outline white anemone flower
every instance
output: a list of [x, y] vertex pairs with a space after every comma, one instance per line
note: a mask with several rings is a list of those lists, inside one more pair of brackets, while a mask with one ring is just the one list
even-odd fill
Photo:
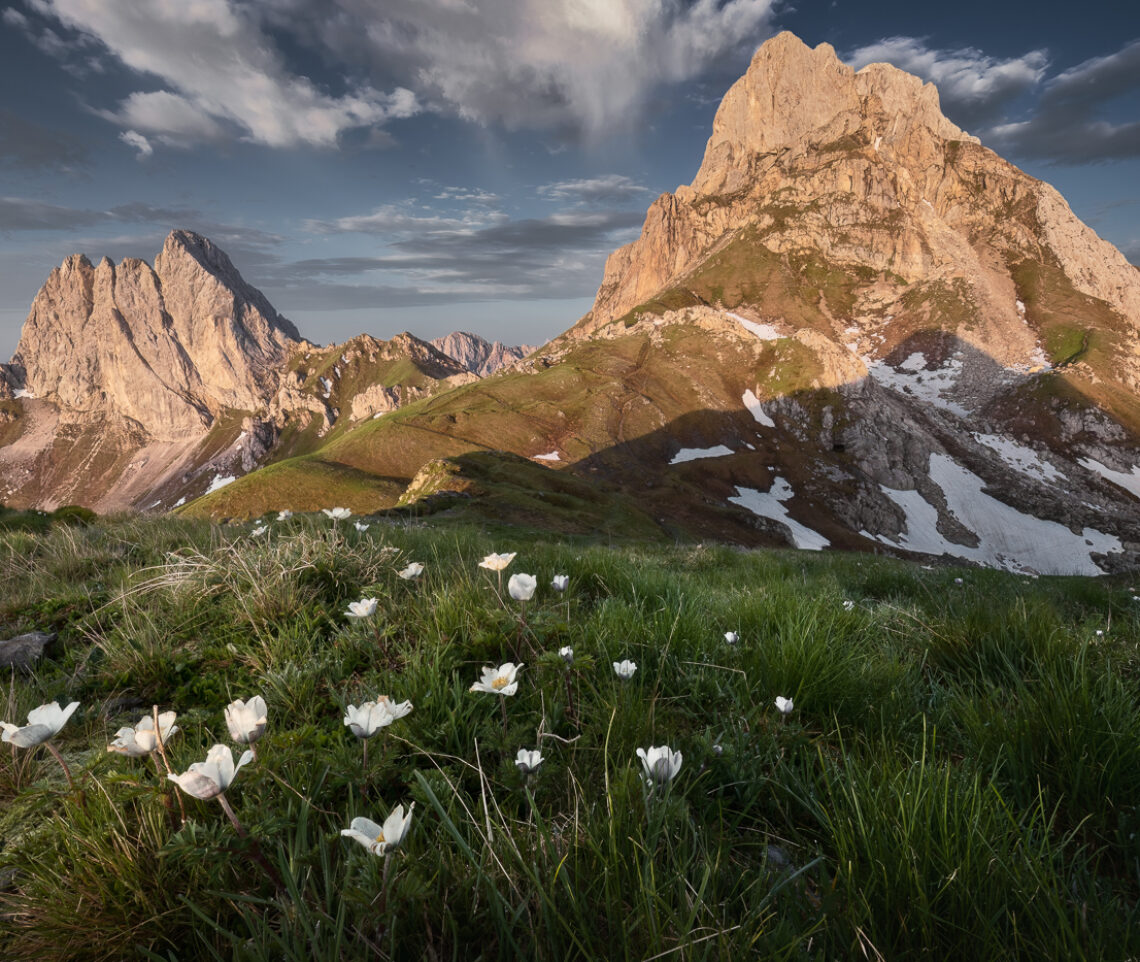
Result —
[[558, 654], [561, 656], [568, 666], [572, 666], [574, 659], [574, 652], [573, 648], [569, 646], [561, 647]]
[[28, 714], [28, 724], [22, 727], [6, 722], [0, 722], [0, 728], [4, 729], [0, 735], [0, 740], [22, 748], [34, 747], [47, 741], [60, 731], [78, 706], [78, 702], [72, 702], [65, 708], [61, 708], [57, 700], [33, 709]]
[[522, 664], [506, 663], [497, 668], [487, 667], [482, 668], [482, 678], [471, 686], [470, 691], [478, 691], [505, 696], [511, 696], [515, 694], [518, 688], [517, 673], [523, 666]]
[[728, 631], [724, 633], [725, 641], [730, 645], [736, 645], [739, 639], [738, 633], [734, 631]]
[[782, 714], [787, 715], [793, 711], [794, 707], [794, 702], [792, 698], [786, 698], [782, 696], [777, 696], [775, 700], [775, 705]]
[[856, 605], [854, 601], [850, 599], [843, 600], [843, 609], [846, 611], [851, 611], [855, 609]]
[[409, 832], [415, 802], [409, 806], [406, 817], [401, 803], [394, 808], [382, 826], [364, 817], [354, 817], [350, 828], [341, 830], [341, 835], [353, 838], [375, 855], [386, 855], [400, 847]]
[[257, 538], [263, 535], [268, 531], [268, 527], [263, 524], [252, 529], [249, 535], [253, 538]]
[[535, 774], [542, 763], [544, 759], [539, 750], [528, 750], [519, 748], [515, 762], [521, 773], [527, 775]]
[[191, 764], [187, 772], [180, 774], [168, 774], [168, 779], [175, 782], [186, 793], [203, 800], [207, 800], [221, 795], [231, 784], [238, 770], [254, 758], [252, 750], [245, 750], [235, 767], [231, 750], [228, 745], [216, 744], [209, 751], [205, 761]]
[[413, 562], [397, 573], [399, 577], [405, 580], [413, 580], [417, 578], [422, 574], [424, 567], [423, 563]]
[[292, 516], [292, 511], [288, 509], [284, 509], [278, 512], [277, 519], [279, 521], [284, 521], [289, 520]]
[[411, 702], [394, 703], [385, 695], [381, 695], [375, 701], [365, 702], [358, 706], [349, 705], [344, 716], [344, 723], [357, 738], [368, 739], [380, 729], [389, 725], [394, 721], [409, 714], [413, 707]]
[[646, 749], [638, 748], [636, 753], [641, 762], [644, 772], [643, 777], [647, 783], [654, 783], [660, 786], [667, 785], [676, 775], [679, 771], [682, 763], [682, 755], [680, 751], [674, 752], [667, 746], [659, 746]]
[[624, 681], [630, 680], [633, 676], [637, 669], [636, 663], [629, 660], [613, 663], [613, 668], [618, 677]]
[[348, 610], [344, 613], [347, 617], [355, 619], [362, 619], [374, 615], [377, 609], [378, 602], [378, 598], [365, 598], [348, 604]]
[[568, 587], [569, 579], [567, 575], [556, 575], [552, 580], [551, 585], [556, 591], [563, 592]]
[[225, 708], [225, 720], [231, 736], [236, 743], [251, 744], [262, 738], [267, 724], [267, 705], [261, 695], [256, 695], [247, 702], [237, 699]]
[[321, 510], [325, 515], [335, 522], [348, 519], [352, 513], [350, 509], [343, 507], [335, 507], [330, 509], [326, 508]]
[[499, 554], [495, 553], [488, 554], [479, 563], [479, 567], [498, 572], [504, 570], [513, 560], [516, 556], [517, 552]]
[[353, 523], [356, 530], [361, 533], [367, 531], [370, 526], [368, 523], [363, 523], [358, 521]]
[[154, 752], [158, 747], [160, 738], [163, 744], [180, 729], [174, 724], [177, 714], [173, 711], [159, 713], [159, 729], [155, 729], [153, 717], [149, 715], [143, 716], [134, 728], [125, 726], [119, 729], [114, 740], [108, 745], [107, 750], [133, 757], [140, 757]]
[[508, 592], [513, 599], [522, 602], [529, 601], [534, 595], [537, 585], [537, 579], [532, 575], [520, 573], [511, 576], [508, 582]]

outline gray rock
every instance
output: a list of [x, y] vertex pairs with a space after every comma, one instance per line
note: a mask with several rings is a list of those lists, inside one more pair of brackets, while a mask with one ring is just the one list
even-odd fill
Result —
[[0, 640], [0, 667], [9, 668], [31, 669], [41, 660], [47, 648], [57, 640], [59, 634], [35, 631], [5, 640]]

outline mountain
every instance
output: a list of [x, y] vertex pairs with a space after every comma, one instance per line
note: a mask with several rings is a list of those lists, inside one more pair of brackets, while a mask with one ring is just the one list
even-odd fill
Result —
[[489, 342], [478, 335], [466, 332], [454, 332], [443, 337], [433, 339], [430, 343], [441, 352], [459, 362], [468, 370], [482, 377], [512, 365], [534, 351], [535, 347], [527, 345], [515, 346], [508, 346], [499, 341]]
[[[179, 509], [193, 515], [251, 517], [273, 509], [350, 502], [356, 511], [403, 506], [420, 514], [448, 510], [565, 530], [661, 537], [716, 538], [741, 544], [844, 548], [946, 558], [1034, 573], [1093, 574], [1136, 567], [1140, 553], [1140, 273], [1075, 217], [1057, 192], [1003, 160], [941, 115], [936, 88], [885, 64], [846, 67], [826, 43], [812, 50], [788, 33], [763, 45], [722, 103], [695, 180], [652, 203], [640, 237], [610, 257], [592, 310], [564, 334], [492, 378], [436, 376], [371, 416], [343, 417], [347, 397], [393, 376], [362, 367], [339, 395], [335, 376], [353, 358], [298, 346], [265, 413], [253, 412], [268, 444], [257, 469]], [[301, 399], [312, 419], [300, 428]]]
[[[307, 451], [356, 421], [377, 416], [437, 390], [476, 379], [462, 366], [408, 333], [384, 342], [364, 335], [323, 349], [303, 340], [292, 323], [280, 316], [261, 293], [246, 283], [224, 253], [205, 237], [177, 229], [169, 235], [152, 268], [140, 259], [92, 262], [76, 254], [53, 271], [34, 300], [12, 363], [0, 367], [0, 498], [11, 505], [45, 507], [74, 502], [105, 510], [160, 507], [182, 503], [274, 459]], [[367, 491], [389, 490], [381, 481], [363, 484]]]
[[[498, 501], [501, 516], [571, 529], [574, 514], [593, 504], [590, 524], [615, 525], [746, 543], [869, 549], [939, 556], [1031, 572], [1094, 573], [1134, 566], [1140, 558], [1139, 274], [1123, 257], [1078, 220], [1055, 191], [1001, 159], [941, 115], [936, 88], [885, 64], [851, 70], [826, 43], [812, 50], [788, 33], [767, 42], [724, 99], [694, 182], [653, 202], [640, 237], [610, 258], [593, 308], [578, 324], [503, 375], [440, 394], [341, 436], [321, 453], [358, 471], [408, 481], [404, 504], [457, 490]], [[523, 468], [508, 460], [491, 469], [501, 448], [595, 488], [508, 493], [502, 477]], [[260, 484], [256, 474], [194, 507], [193, 511], [229, 511]], [[620, 497], [624, 515], [595, 508]]]

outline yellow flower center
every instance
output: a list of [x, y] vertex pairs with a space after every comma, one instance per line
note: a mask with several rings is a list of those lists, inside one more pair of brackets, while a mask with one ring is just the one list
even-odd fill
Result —
[[508, 678], [502, 676], [492, 680], [491, 686], [497, 691], [502, 689], [509, 684]]

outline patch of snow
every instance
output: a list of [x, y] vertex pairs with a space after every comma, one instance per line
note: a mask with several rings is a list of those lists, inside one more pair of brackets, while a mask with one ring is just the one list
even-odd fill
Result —
[[877, 153], [878, 152], [881, 144], [882, 138], [881, 134], [875, 138], [874, 149]]
[[790, 517], [784, 503], [794, 497], [794, 491], [786, 480], [776, 476], [768, 492], [763, 492], [750, 488], [736, 487], [737, 496], [728, 498], [729, 502], [739, 505], [759, 516], [778, 522], [787, 528], [795, 547], [807, 550], [820, 550], [830, 544], [827, 538]]
[[923, 197], [922, 202], [922, 203], [933, 210], [933, 206], [928, 199], [924, 198]]
[[333, 376], [338, 379], [340, 378], [340, 370], [338, 366], [334, 366], [333, 372]]
[[670, 465], [701, 459], [721, 457], [733, 454], [733, 450], [723, 445], [718, 445], [710, 448], [683, 448], [669, 461]]
[[1140, 498], [1140, 466], [1133, 466], [1129, 473], [1120, 472], [1112, 469], [1091, 458], [1082, 458], [1077, 462], [1083, 467], [1098, 474], [1104, 478], [1121, 487]]
[[544, 454], [534, 455], [533, 460], [550, 461], [557, 462], [561, 460], [558, 451], [557, 450]]
[[348, 363], [348, 358], [347, 360], [346, 354], [342, 354], [340, 358], [341, 363], [346, 364]]
[[1024, 319], [1026, 312], [1026, 308], [1024, 303], [1020, 299], [1016, 299], [1015, 303], [1018, 314]]
[[1063, 476], [1052, 464], [1042, 458], [1036, 450], [1000, 435], [989, 435], [973, 432], [972, 437], [981, 444], [997, 452], [1007, 464], [1023, 474], [1040, 477], [1048, 481], [1062, 480]]
[[898, 365], [898, 369], [903, 370], [916, 372], [925, 368], [927, 364], [927, 360], [925, 356], [922, 352], [914, 352]]
[[760, 324], [747, 319], [733, 312], [726, 312], [727, 316], [735, 320], [761, 340], [767, 341], [779, 339], [781, 336], [775, 327], [765, 324]]
[[379, 411], [381, 412], [376, 412], [372, 417], [372, 419], [377, 419], [383, 416], [383, 414], [387, 412]]
[[322, 377], [319, 380], [324, 392], [324, 396], [328, 398], [332, 388], [332, 384], [329, 379]]
[[750, 388], [742, 395], [742, 402], [752, 415], [757, 422], [766, 427], [772, 428], [776, 427], [775, 422], [765, 412], [761, 403]]
[[875, 539], [922, 553], [943, 554], [1022, 574], [1097, 575], [1104, 573], [1092, 559], [1091, 554], [1121, 552], [1122, 546], [1119, 538], [1088, 528], [1076, 535], [1064, 525], [1025, 514], [985, 493], [983, 480], [945, 455], [931, 454], [929, 464], [930, 477], [943, 491], [950, 514], [979, 537], [976, 548], [950, 541], [937, 530], [938, 512], [918, 491], [902, 491], [881, 486], [881, 490], [902, 509], [905, 515], [905, 530], [897, 540], [880, 535]]
[[[862, 355], [862, 360], [873, 378], [884, 387], [929, 403], [962, 417], [968, 416], [966, 409], [946, 395], [957, 387], [958, 376], [962, 370], [962, 361], [956, 358], [950, 358], [943, 367], [935, 370], [923, 370], [919, 372], [897, 369], [885, 361]], [[911, 354], [902, 364], [911, 364], [918, 355]]]
[[14, 391], [14, 397], [17, 399], [35, 399], [35, 396], [32, 392], [25, 388], [21, 388]]
[[232, 475], [227, 476], [215, 475], [215, 476], [205, 493], [208, 494], [218, 490], [223, 487], [235, 481], [236, 477]]
[[178, 507], [184, 505], [186, 500], [185, 496], [183, 496], [177, 502], [176, 501], [172, 507]]

